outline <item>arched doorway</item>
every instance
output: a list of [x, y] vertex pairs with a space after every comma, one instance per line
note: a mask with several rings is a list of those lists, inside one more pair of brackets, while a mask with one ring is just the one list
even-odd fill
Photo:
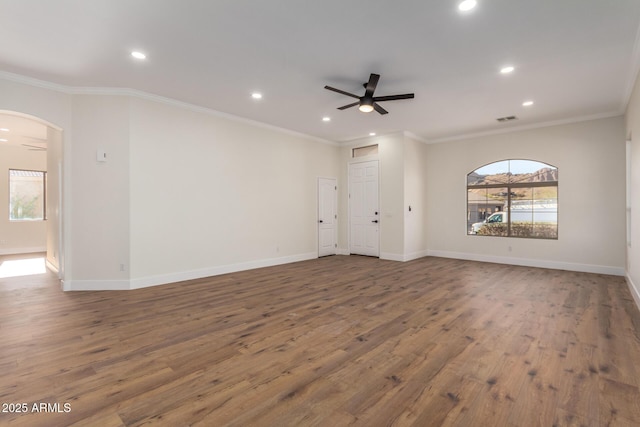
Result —
[[0, 110], [0, 180], [7, 181], [6, 185], [0, 184], [0, 255], [30, 254], [36, 252], [46, 253], [46, 265], [63, 279], [64, 275], [63, 214], [62, 210], [63, 132], [61, 128], [40, 118], [14, 111]]

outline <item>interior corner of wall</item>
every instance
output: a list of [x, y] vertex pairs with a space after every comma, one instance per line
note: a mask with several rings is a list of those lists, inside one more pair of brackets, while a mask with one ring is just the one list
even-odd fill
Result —
[[625, 277], [631, 293], [634, 300], [639, 310], [640, 310], [640, 289], [637, 285], [632, 279], [631, 276], [627, 270]]

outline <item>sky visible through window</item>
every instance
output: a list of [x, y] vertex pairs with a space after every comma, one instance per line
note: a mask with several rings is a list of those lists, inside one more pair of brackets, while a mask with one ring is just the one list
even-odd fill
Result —
[[505, 173], [517, 174], [532, 173], [545, 168], [549, 168], [548, 164], [543, 163], [530, 160], [506, 160], [508, 161], [495, 162], [477, 169], [475, 172], [481, 175], [491, 175]]

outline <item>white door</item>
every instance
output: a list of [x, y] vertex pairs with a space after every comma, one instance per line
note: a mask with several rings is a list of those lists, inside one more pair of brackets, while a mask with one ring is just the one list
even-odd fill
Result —
[[379, 217], [378, 168], [378, 160], [358, 163], [349, 164], [349, 222], [350, 228], [349, 233], [349, 253], [379, 257]]
[[337, 242], [337, 180], [334, 178], [318, 178], [318, 245], [319, 243], [318, 254], [319, 257], [336, 254]]

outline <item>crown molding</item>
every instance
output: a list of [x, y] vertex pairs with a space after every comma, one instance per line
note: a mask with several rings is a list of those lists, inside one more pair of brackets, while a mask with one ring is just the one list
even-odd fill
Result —
[[615, 117], [622, 116], [624, 112], [616, 111], [607, 112], [591, 115], [574, 117], [566, 119], [556, 120], [506, 128], [473, 133], [463, 134], [453, 136], [427, 140], [427, 144], [434, 144], [452, 141], [464, 140], [469, 139], [487, 136], [512, 133], [521, 131], [562, 125], [582, 122]]
[[629, 66], [629, 72], [620, 110], [623, 115], [626, 111], [630, 100], [640, 71], [640, 24], [637, 30]]
[[273, 131], [316, 142], [333, 146], [340, 146], [337, 142], [320, 138], [299, 132], [258, 121], [204, 107], [170, 98], [157, 95], [135, 89], [125, 88], [95, 87], [81, 87], [67, 86], [3, 71], [0, 70], [0, 78], [18, 83], [73, 95], [123, 96], [127, 96], [135, 98], [164, 104], [191, 111], [214, 116], [250, 125], [256, 127]]

